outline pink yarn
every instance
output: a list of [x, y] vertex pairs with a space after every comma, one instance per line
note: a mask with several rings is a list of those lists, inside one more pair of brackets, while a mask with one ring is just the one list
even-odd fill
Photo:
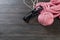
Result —
[[54, 4], [59, 4], [60, 2], [60, 0], [49, 0]]
[[60, 18], [60, 0], [50, 0], [50, 2], [41, 2], [36, 4], [36, 7], [41, 6], [39, 5], [43, 6], [44, 10], [43, 8], [42, 12], [40, 12], [40, 15], [38, 17], [38, 22], [43, 25], [46, 26], [53, 24], [55, 18], [58, 17]]
[[44, 12], [44, 13], [39, 15], [38, 18], [39, 23], [40, 23], [45, 26], [51, 25], [53, 22], [54, 21], [53, 14], [49, 12]]

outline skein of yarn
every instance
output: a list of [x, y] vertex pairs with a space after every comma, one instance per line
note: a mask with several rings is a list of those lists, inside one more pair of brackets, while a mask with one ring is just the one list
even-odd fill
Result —
[[41, 2], [36, 4], [36, 7], [41, 5], [41, 7], [42, 5], [44, 9], [43, 9], [41, 13], [40, 11], [40, 15], [38, 17], [38, 22], [43, 25], [46, 26], [53, 24], [55, 18], [58, 17], [60, 18], [60, 0], [50, 0], [50, 2]]
[[54, 18], [52, 13], [48, 12], [44, 12], [44, 13], [39, 15], [38, 18], [39, 23], [45, 26], [49, 26], [50, 25], [54, 22]]

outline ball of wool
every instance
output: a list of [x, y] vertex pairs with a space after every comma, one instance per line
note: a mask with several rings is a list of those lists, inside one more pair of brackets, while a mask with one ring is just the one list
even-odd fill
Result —
[[54, 22], [54, 18], [52, 13], [48, 12], [45, 12], [41, 14], [38, 16], [38, 22], [44, 26], [48, 26], [52, 24]]

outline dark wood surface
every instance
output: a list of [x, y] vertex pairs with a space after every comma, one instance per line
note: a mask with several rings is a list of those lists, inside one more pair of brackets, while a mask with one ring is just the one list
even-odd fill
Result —
[[[0, 0], [0, 40], [60, 40], [60, 21], [59, 20], [55, 21], [55, 22], [52, 26], [44, 27], [42, 25], [38, 24], [39, 23], [35, 20], [37, 19], [32, 20], [29, 24], [25, 23], [22, 19], [24, 15], [30, 11], [30, 9], [26, 6], [24, 5], [22, 0]], [[36, 21], [36, 22], [35, 23], [35, 21]]]

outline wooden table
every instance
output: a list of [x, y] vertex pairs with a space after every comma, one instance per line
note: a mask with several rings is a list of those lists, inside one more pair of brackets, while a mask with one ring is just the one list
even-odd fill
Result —
[[[35, 20], [37, 19], [32, 20], [29, 24], [25, 23], [22, 19], [24, 15], [30, 11], [30, 9], [26, 6], [24, 5], [22, 0], [0, 0], [0, 40], [60, 40], [60, 21], [58, 20], [56, 20], [54, 24], [52, 26], [44, 27], [42, 25], [38, 24], [39, 23]], [[36, 21], [36, 22], [35, 23], [35, 21]]]

